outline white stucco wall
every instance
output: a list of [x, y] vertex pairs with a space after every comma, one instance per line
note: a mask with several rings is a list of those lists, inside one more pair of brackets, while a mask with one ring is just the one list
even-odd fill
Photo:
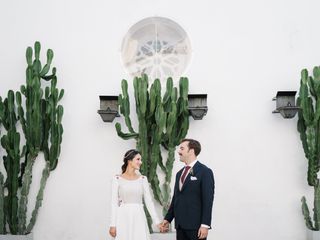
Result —
[[[76, 240], [107, 239], [111, 177], [120, 170], [123, 153], [135, 145], [133, 141], [125, 141], [116, 136], [114, 124], [103, 123], [97, 113], [99, 106], [99, 95], [120, 94], [120, 82], [122, 78], [130, 79], [122, 66], [120, 59], [120, 48], [122, 39], [129, 27], [145, 17], [154, 16], [168, 17], [180, 24], [188, 32], [193, 48], [192, 61], [185, 75], [190, 79], [190, 93], [208, 93], [209, 112], [202, 121], [191, 120], [189, 136], [201, 141], [203, 149], [199, 159], [214, 170], [216, 182], [216, 194], [213, 213], [213, 227], [207, 239], [292, 240], [305, 239], [306, 232], [300, 208], [300, 197], [305, 194], [312, 196], [311, 191], [306, 182], [306, 163], [296, 128], [297, 117], [292, 120], [285, 120], [279, 115], [272, 114], [276, 104], [271, 100], [279, 90], [297, 90], [299, 86], [300, 70], [305, 67], [311, 70], [313, 66], [320, 64], [319, 1], [313, 0], [230, 0], [176, 1], [121, 0], [115, 1], [89, 0], [54, 1], [40, 0], [17, 1], [0, 1], [0, 95], [4, 96], [8, 89], [17, 89], [25, 80], [25, 49], [37, 40], [41, 41], [43, 49], [52, 48], [55, 54], [54, 63], [58, 71], [58, 86], [64, 88], [66, 92], [62, 102], [65, 108], [63, 145], [58, 167], [51, 175], [45, 191], [45, 197], [34, 232], [35, 240]], [[175, 172], [181, 167], [181, 163], [176, 163]]]

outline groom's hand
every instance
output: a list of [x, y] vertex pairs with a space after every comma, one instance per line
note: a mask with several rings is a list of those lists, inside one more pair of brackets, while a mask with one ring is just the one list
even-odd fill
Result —
[[204, 227], [200, 227], [198, 231], [198, 237], [199, 239], [203, 239], [207, 237], [208, 233], [208, 228]]
[[112, 237], [116, 237], [116, 227], [110, 227], [109, 232], [109, 233]]

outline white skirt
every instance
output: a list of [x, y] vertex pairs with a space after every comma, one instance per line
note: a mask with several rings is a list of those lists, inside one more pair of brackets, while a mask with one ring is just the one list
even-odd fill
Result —
[[122, 204], [118, 209], [117, 214], [116, 231], [116, 235], [115, 240], [150, 240], [150, 236], [146, 218], [144, 210], [142, 204], [133, 204]]

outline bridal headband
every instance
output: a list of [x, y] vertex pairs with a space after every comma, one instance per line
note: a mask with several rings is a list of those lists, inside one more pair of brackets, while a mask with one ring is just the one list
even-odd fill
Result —
[[126, 158], [133, 153], [138, 153], [140, 152], [135, 149], [131, 149], [133, 150], [129, 150], [125, 155], [124, 158]]

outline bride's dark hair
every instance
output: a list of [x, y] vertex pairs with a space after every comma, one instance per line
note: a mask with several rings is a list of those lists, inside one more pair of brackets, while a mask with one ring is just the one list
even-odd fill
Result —
[[125, 172], [128, 165], [128, 161], [134, 160], [133, 159], [137, 154], [141, 154], [138, 150], [134, 149], [131, 149], [129, 150], [125, 153], [123, 161], [124, 163], [121, 168], [122, 168], [122, 173], [124, 173]]

